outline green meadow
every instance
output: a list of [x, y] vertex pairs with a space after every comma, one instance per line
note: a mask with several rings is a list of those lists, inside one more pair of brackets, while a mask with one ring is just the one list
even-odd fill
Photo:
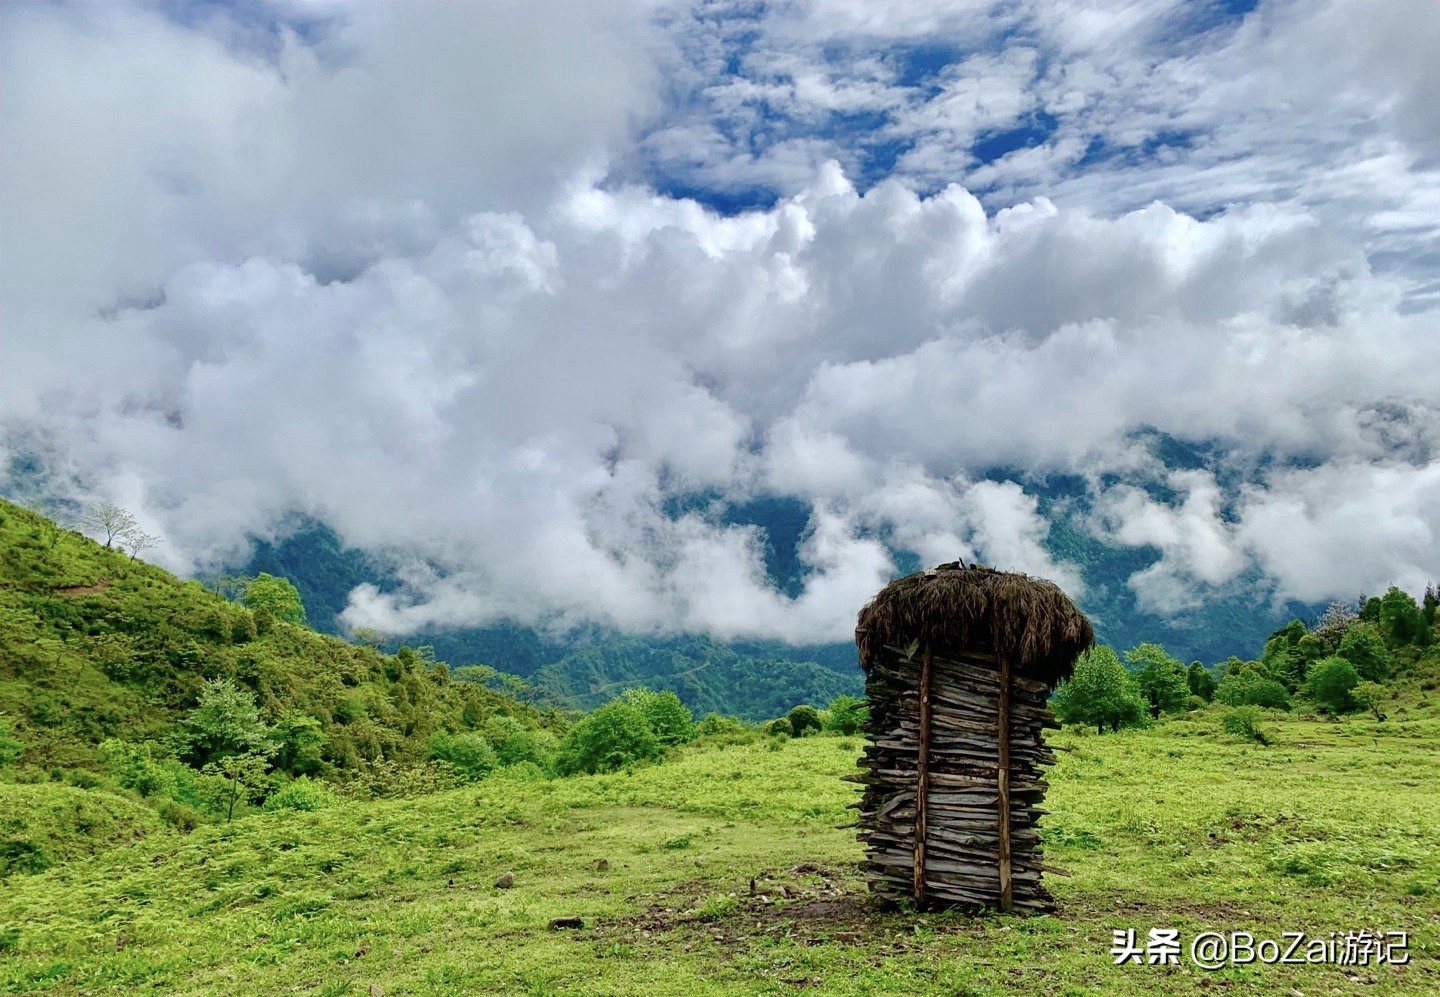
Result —
[[[830, 736], [726, 746], [687, 745], [665, 762], [607, 774], [535, 782], [498, 776], [468, 788], [402, 799], [337, 802], [313, 812], [262, 813], [184, 833], [156, 827], [125, 800], [71, 787], [0, 785], [4, 814], [56, 824], [78, 820], [104, 830], [105, 848], [33, 875], [13, 876], [0, 889], [0, 987], [6, 993], [319, 994], [753, 994], [757, 993], [1094, 994], [1432, 994], [1440, 991], [1440, 783], [1432, 774], [1440, 723], [1432, 719], [1274, 720], [1270, 746], [1239, 742], [1205, 710], [1147, 729], [1102, 735], [1069, 730], [1057, 735], [1045, 835], [1058, 911], [1034, 918], [877, 910], [867, 897], [849, 808], [856, 788], [842, 781], [862, 748], [859, 738]], [[1261, 939], [1359, 930], [1408, 933], [1408, 965], [1251, 965], [1208, 971], [1189, 965], [1112, 965], [1113, 931], [1177, 928], [1184, 947], [1200, 931], [1246, 931]], [[580, 918], [581, 928], [551, 928], [552, 918]], [[494, 885], [508, 871], [513, 887]]]

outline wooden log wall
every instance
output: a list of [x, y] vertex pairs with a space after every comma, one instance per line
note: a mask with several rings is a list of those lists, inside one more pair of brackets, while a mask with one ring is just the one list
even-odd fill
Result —
[[[1042, 883], [1042, 855], [1037, 828], [1044, 791], [1043, 768], [1055, 759], [1043, 740], [1043, 730], [1059, 728], [1046, 703], [1049, 691], [1044, 684], [1010, 672], [994, 655], [980, 652], [938, 654], [914, 647], [888, 648], [866, 677], [870, 716], [865, 730], [871, 741], [860, 762], [863, 773], [851, 778], [866, 787], [859, 806], [860, 839], [866, 843], [868, 876], [873, 892], [894, 900], [908, 899], [921, 908], [955, 906], [1041, 911], [1052, 909], [1052, 900]], [[1008, 713], [1007, 738], [1000, 737], [1001, 712]], [[1001, 673], [1009, 673], [1008, 696], [1001, 696]], [[1008, 821], [1001, 818], [1001, 800], [1007, 796]], [[928, 672], [928, 702], [921, 702]]]

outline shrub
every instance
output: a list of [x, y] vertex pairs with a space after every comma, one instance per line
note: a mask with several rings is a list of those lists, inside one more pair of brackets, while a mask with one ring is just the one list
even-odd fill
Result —
[[467, 732], [455, 734], [440, 731], [431, 736], [429, 743], [427, 757], [432, 760], [444, 763], [459, 776], [468, 781], [478, 781], [490, 773], [498, 764], [497, 754], [485, 737], [477, 732]]
[[1360, 678], [1367, 681], [1382, 682], [1388, 677], [1390, 668], [1390, 655], [1378, 627], [1369, 623], [1355, 623], [1350, 626], [1339, 643], [1338, 655], [1351, 662]]
[[302, 776], [289, 782], [265, 800], [264, 809], [268, 811], [287, 810], [310, 812], [322, 809], [332, 803], [333, 795], [326, 784]]
[[175, 829], [185, 832], [192, 831], [202, 823], [203, 819], [199, 812], [189, 806], [171, 799], [161, 801], [156, 809], [161, 819]]
[[695, 733], [693, 716], [673, 691], [657, 692], [642, 688], [628, 690], [621, 696], [624, 701], [636, 707], [653, 735], [662, 745], [673, 746], [692, 739]]
[[814, 707], [802, 704], [792, 708], [787, 717], [792, 737], [802, 737], [812, 731], [818, 732], [822, 729], [822, 725], [819, 713]]
[[744, 744], [754, 742], [758, 736], [757, 731], [747, 723], [733, 716], [723, 716], [712, 712], [708, 714], [697, 724], [695, 741], [716, 745]]
[[563, 742], [556, 763], [558, 772], [562, 775], [611, 771], [642, 760], [656, 757], [662, 752], [663, 746], [637, 706], [621, 698], [595, 709], [570, 731]]
[[18, 760], [26, 745], [9, 734], [8, 722], [0, 717], [0, 768], [13, 764]]
[[868, 707], [865, 701], [856, 697], [842, 694], [834, 699], [828, 708], [828, 714], [825, 725], [826, 730], [845, 735], [852, 735], [859, 732], [868, 717]]
[[769, 737], [789, 737], [793, 736], [793, 729], [789, 719], [781, 717], [770, 721], [764, 725], [763, 730], [764, 734]]
[[1315, 666], [1306, 685], [1306, 691], [1310, 698], [1333, 713], [1342, 713], [1355, 709], [1357, 705], [1350, 692], [1359, 684], [1359, 677], [1354, 666], [1347, 659], [1337, 656], [1333, 656], [1324, 659]]
[[1231, 708], [1222, 719], [1222, 729], [1226, 732], [1263, 745], [1269, 745], [1272, 741], [1261, 724], [1262, 714], [1260, 709], [1253, 705], [1242, 705]]
[[1289, 709], [1289, 699], [1285, 686], [1259, 661], [1245, 662], [1231, 659], [1225, 675], [1216, 688], [1215, 701], [1231, 706], [1254, 705], [1268, 708]]
[[482, 728], [483, 734], [495, 749], [499, 765], [506, 767], [528, 762], [542, 769], [550, 767], [558, 744], [554, 736], [548, 731], [529, 729], [518, 719], [505, 715], [494, 715]]

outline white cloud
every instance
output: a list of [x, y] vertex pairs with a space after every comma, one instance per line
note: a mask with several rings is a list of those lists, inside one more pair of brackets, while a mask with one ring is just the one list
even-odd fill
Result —
[[[348, 542], [390, 557], [406, 584], [397, 594], [358, 588], [347, 617], [397, 632], [513, 616], [556, 628], [594, 620], [637, 631], [689, 629], [806, 641], [847, 640], [855, 611], [895, 569], [886, 543], [930, 561], [980, 558], [1082, 588], [1077, 567], [1051, 557], [1037, 498], [989, 473], [1144, 476], [1156, 467], [1137, 430], [1213, 443], [1232, 469], [1301, 457], [1310, 470], [1253, 474], [1230, 519], [1211, 473], [1173, 474], [1174, 506], [1122, 487], [1101, 495], [1093, 528], [1117, 544], [1158, 547], [1162, 561], [1133, 582], [1148, 606], [1174, 611], [1258, 566], [1282, 594], [1308, 598], [1420, 579], [1435, 557], [1440, 349], [1413, 274], [1376, 265], [1378, 246], [1404, 257], [1427, 203], [1411, 188], [1360, 220], [1298, 196], [1246, 198], [1201, 218], [1144, 197], [1116, 211], [1114, 179], [1059, 178], [1056, 199], [1030, 195], [996, 211], [959, 184], [922, 196], [897, 179], [859, 191], [821, 137], [735, 148], [723, 132], [664, 109], [663, 68], [697, 86], [726, 87], [737, 113], [760, 102], [806, 114], [897, 108], [891, 124], [947, 149], [1045, 105], [1103, 117], [1113, 94], [1149, 92], [1133, 68], [1101, 74], [1096, 52], [1118, 59], [1160, 44], [1154, 5], [1127, 5], [1022, 31], [1032, 8], [1002, 5], [964, 30], [1015, 26], [1029, 46], [963, 62], [940, 81], [945, 101], [904, 116], [916, 97], [889, 55], [853, 55], [854, 78], [804, 61], [827, 37], [914, 41], [958, 22], [936, 5], [815, 3], [764, 25], [750, 62], [764, 85], [746, 86], [689, 21], [627, 5], [441, 5], [411, 19], [384, 5], [335, 8], [285, 5], [322, 26], [267, 34], [219, 19], [184, 27], [148, 7], [8, 7], [4, 13], [3, 240], [26, 248], [0, 284], [7, 321], [0, 357], [0, 425], [8, 452], [45, 451], [63, 484], [122, 500], [168, 541], [157, 556], [181, 571], [235, 557], [247, 534], [271, 536], [294, 510], [326, 520]], [[800, 595], [787, 598], [765, 576], [761, 536], [704, 512], [669, 513], [672, 501], [700, 494], [742, 499], [765, 493], [794, 496], [812, 507]], [[756, 179], [782, 194], [772, 207], [727, 217], [615, 176], [664, 143], [703, 151], [691, 175], [723, 186]], [[1392, 154], [1375, 174], [1418, 184], [1411, 133], [1427, 112], [1398, 93]], [[991, 177], [1035, 192], [1077, 158], [1059, 154]], [[1072, 60], [1065, 75], [1024, 53], [1053, 50]]]

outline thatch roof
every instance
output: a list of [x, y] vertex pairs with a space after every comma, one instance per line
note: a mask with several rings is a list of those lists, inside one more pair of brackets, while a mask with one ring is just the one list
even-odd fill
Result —
[[1057, 585], [1047, 580], [997, 570], [980, 565], [966, 566], [957, 561], [905, 576], [890, 583], [860, 611], [856, 634], [862, 665], [869, 669], [886, 645], [907, 647], [917, 640], [936, 653], [983, 650], [1005, 656], [1021, 673], [1053, 685], [1070, 674], [1076, 657], [1095, 642], [1090, 622]]

